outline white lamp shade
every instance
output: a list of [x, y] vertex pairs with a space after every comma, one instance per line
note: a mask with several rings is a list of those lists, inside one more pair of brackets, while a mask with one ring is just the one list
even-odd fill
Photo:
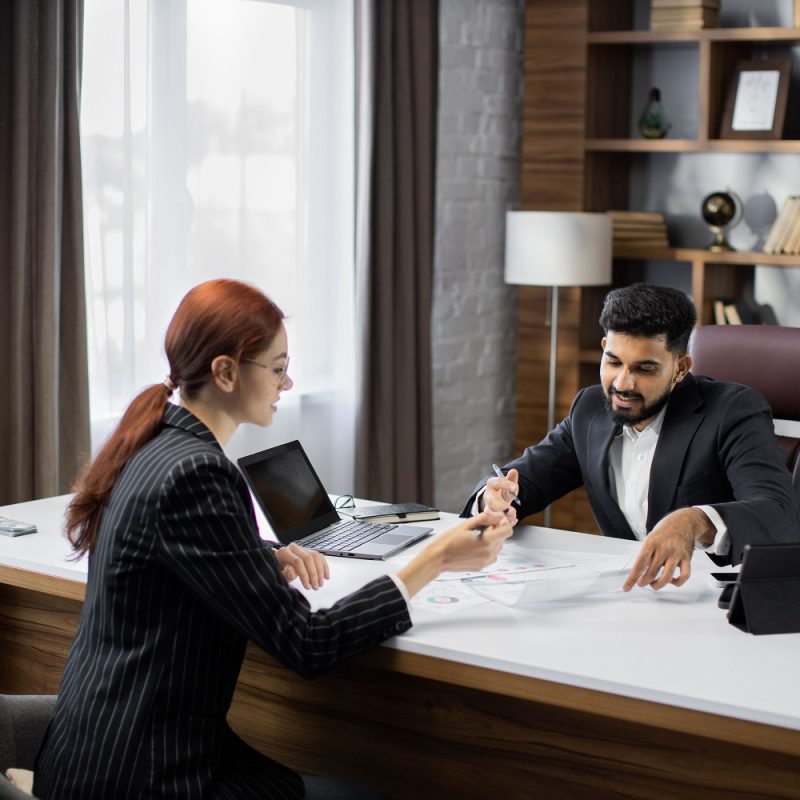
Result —
[[612, 275], [612, 225], [610, 217], [605, 213], [513, 211], [506, 214], [505, 267], [505, 281], [510, 284], [545, 286], [585, 286], [610, 284]]

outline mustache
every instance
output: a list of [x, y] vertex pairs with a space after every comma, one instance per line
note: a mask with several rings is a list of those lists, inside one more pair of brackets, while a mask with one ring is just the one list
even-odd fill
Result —
[[638, 393], [632, 392], [623, 392], [616, 389], [615, 387], [611, 386], [609, 389], [609, 395], [616, 395], [623, 399], [627, 400], [636, 399], [642, 400], [643, 396]]

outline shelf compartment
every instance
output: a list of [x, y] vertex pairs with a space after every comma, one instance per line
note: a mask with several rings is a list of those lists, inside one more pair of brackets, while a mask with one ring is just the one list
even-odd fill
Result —
[[758, 28], [711, 28], [689, 31], [680, 30], [670, 31], [630, 30], [591, 32], [587, 34], [587, 43], [591, 45], [630, 45], [713, 42], [783, 42], [800, 41], [800, 27], [760, 27]]
[[725, 265], [737, 265], [752, 266], [756, 265], [790, 267], [800, 267], [800, 255], [772, 254], [754, 251], [732, 251], [716, 252], [701, 248], [674, 248], [619, 246], [614, 246], [614, 258], [626, 260], [670, 260]]
[[733, 139], [660, 139], [656, 140], [613, 138], [590, 138], [583, 141], [585, 150], [589, 152], [677, 153], [732, 152], [777, 153], [790, 153], [797, 154], [800, 149], [800, 139], [769, 140], [765, 139], [755, 140]]

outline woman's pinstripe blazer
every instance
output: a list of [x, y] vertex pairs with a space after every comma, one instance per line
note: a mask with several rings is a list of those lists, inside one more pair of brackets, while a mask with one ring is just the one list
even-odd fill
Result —
[[36, 763], [34, 794], [45, 800], [193, 798], [301, 798], [303, 782], [295, 773], [250, 749], [228, 729], [226, 718], [248, 639], [305, 677], [317, 675], [340, 660], [411, 627], [406, 603], [390, 577], [379, 578], [328, 609], [312, 613], [304, 596], [286, 584], [270, 546], [260, 539], [247, 486], [235, 466], [227, 459], [210, 431], [187, 410], [168, 404], [160, 433], [131, 459], [121, 473], [102, 518], [98, 539], [90, 559], [87, 593], [77, 635], [70, 652], [55, 713]]

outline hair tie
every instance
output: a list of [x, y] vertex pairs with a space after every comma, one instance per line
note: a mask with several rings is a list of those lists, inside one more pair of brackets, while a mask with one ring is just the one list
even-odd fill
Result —
[[168, 391], [170, 395], [175, 391], [177, 387], [170, 376], [168, 375], [164, 381], [163, 384]]

